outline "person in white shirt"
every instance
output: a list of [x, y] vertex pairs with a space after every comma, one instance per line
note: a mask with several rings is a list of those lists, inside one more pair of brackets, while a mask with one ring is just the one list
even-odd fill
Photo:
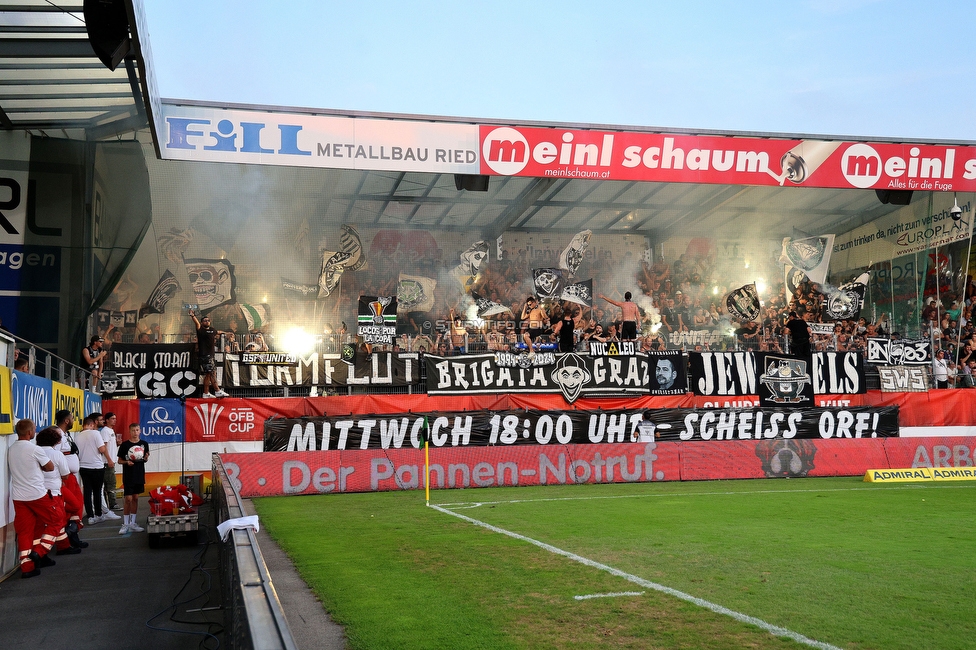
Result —
[[939, 389], [945, 389], [949, 387], [949, 368], [947, 358], [944, 350], [938, 350], [936, 356], [933, 360], [933, 376], [936, 385], [935, 387]]
[[61, 437], [60, 431], [55, 427], [47, 427], [37, 434], [35, 440], [36, 445], [44, 451], [55, 466], [54, 471], [44, 473], [44, 481], [47, 492], [53, 497], [61, 526], [55, 541], [58, 556], [77, 554], [81, 552], [81, 548], [74, 545], [70, 539], [65, 528], [68, 523], [62, 492], [62, 478], [70, 474], [64, 455], [59, 450], [54, 448], [60, 441]]
[[[60, 442], [54, 448], [61, 451], [65, 457], [70, 471], [69, 475], [62, 478], [62, 491], [69, 520], [67, 531], [70, 537], [78, 533], [84, 526], [82, 519], [84, 507], [84, 499], [80, 481], [80, 467], [77, 452], [77, 446], [73, 441], [70, 430], [74, 422], [74, 415], [69, 410], [60, 410], [55, 413], [55, 424], [61, 435]], [[88, 544], [79, 540], [80, 545], [83, 549]]]
[[85, 510], [91, 524], [95, 524], [110, 518], [119, 519], [118, 515], [111, 517], [104, 516], [102, 510], [102, 494], [104, 479], [104, 465], [106, 461], [114, 469], [114, 460], [107, 454], [107, 450], [99, 432], [96, 428], [97, 418], [89, 414], [83, 421], [83, 430], [75, 436], [84, 491]]
[[[102, 427], [100, 432], [108, 454], [113, 459], [117, 458], [118, 442], [114, 429], [118, 416], [110, 412], [105, 414], [99, 422]], [[120, 510], [121, 506], [117, 505], [117, 498], [116, 494], [117, 486], [116, 468], [104, 465], [104, 494], [109, 511]]]
[[44, 474], [55, 471], [54, 464], [43, 450], [32, 442], [35, 435], [35, 424], [29, 419], [22, 419], [14, 426], [18, 439], [8, 449], [7, 456], [10, 479], [10, 495], [14, 505], [14, 527], [16, 532], [22, 578], [30, 578], [40, 575], [40, 568], [56, 565], [55, 561], [47, 557], [56, 540], [61, 527], [53, 498], [44, 486]]

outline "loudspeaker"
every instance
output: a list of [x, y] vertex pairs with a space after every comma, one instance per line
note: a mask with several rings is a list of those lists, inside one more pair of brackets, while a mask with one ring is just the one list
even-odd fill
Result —
[[489, 185], [489, 176], [479, 175], [455, 174], [454, 177], [456, 189], [459, 191], [461, 190], [483, 192], [487, 192]]
[[130, 51], [129, 24], [124, 0], [84, 0], [83, 11], [90, 43], [98, 59], [109, 69], [114, 71]]
[[877, 197], [882, 204], [903, 205], [909, 205], [914, 191], [906, 190], [884, 190], [878, 189], [876, 192]]

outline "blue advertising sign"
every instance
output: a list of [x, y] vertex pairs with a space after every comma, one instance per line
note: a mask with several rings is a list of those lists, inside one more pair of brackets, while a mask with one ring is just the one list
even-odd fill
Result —
[[86, 416], [93, 413], [102, 413], [102, 399], [100, 395], [88, 391], [84, 391], [84, 412]]
[[184, 441], [185, 429], [185, 415], [184, 406], [178, 399], [155, 399], [153, 400], [140, 400], [140, 408], [139, 422], [141, 429], [142, 438], [151, 443], [176, 443]]
[[27, 418], [32, 419], [38, 431], [53, 424], [51, 411], [52, 403], [52, 381], [26, 373], [18, 371], [13, 371], [11, 381], [14, 418], [15, 422]]

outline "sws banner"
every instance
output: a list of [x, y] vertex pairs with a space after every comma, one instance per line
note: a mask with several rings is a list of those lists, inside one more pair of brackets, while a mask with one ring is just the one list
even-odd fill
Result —
[[[708, 410], [686, 409], [621, 410], [596, 412], [526, 410], [508, 411], [446, 412], [348, 416], [324, 416], [268, 419], [264, 427], [264, 451], [304, 451], [420, 448], [426, 434], [434, 448], [529, 445], [609, 444], [622, 442], [803, 439], [898, 437], [898, 407], [859, 407], [845, 409], [835, 408], [724, 409]], [[643, 416], [656, 425], [653, 439], [637, 430]]]
[[763, 405], [780, 405], [791, 404], [802, 406], [813, 404], [813, 395], [826, 394], [862, 394], [866, 392], [863, 357], [860, 352], [815, 352], [809, 360], [772, 353], [722, 352], [689, 353], [689, 383], [693, 393], [704, 396], [732, 396], [759, 395]]
[[242, 362], [242, 355], [226, 354], [216, 356], [217, 360], [223, 362], [223, 379], [227, 386], [236, 387], [297, 386], [342, 386], [353, 385], [376, 386], [407, 386], [421, 382], [421, 362], [419, 353], [406, 353], [378, 352], [371, 355], [357, 355], [352, 364], [344, 362], [338, 354], [328, 354], [314, 353], [307, 356], [298, 355], [293, 365], [259, 365]]
[[195, 343], [178, 344], [114, 344], [109, 352], [107, 368], [102, 377], [102, 393], [108, 398], [135, 396], [139, 398], [184, 398], [194, 396], [198, 391], [198, 383]]
[[450, 357], [426, 356], [427, 393], [431, 395], [515, 393], [561, 393], [569, 404], [581, 397], [615, 396], [629, 394], [649, 394], [652, 369], [651, 358], [647, 355], [592, 357], [569, 353], [538, 353], [531, 357], [526, 354], [499, 353], [495, 354]]

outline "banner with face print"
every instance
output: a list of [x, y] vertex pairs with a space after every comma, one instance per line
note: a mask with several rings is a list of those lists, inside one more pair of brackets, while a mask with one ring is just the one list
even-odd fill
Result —
[[194, 303], [198, 306], [200, 313], [205, 314], [220, 306], [237, 302], [236, 291], [236, 280], [233, 266], [227, 259], [185, 259], [184, 264], [194, 295]]
[[563, 270], [556, 268], [538, 268], [533, 270], [533, 276], [535, 292], [540, 300], [553, 299], [558, 298], [561, 294], [563, 286]]

